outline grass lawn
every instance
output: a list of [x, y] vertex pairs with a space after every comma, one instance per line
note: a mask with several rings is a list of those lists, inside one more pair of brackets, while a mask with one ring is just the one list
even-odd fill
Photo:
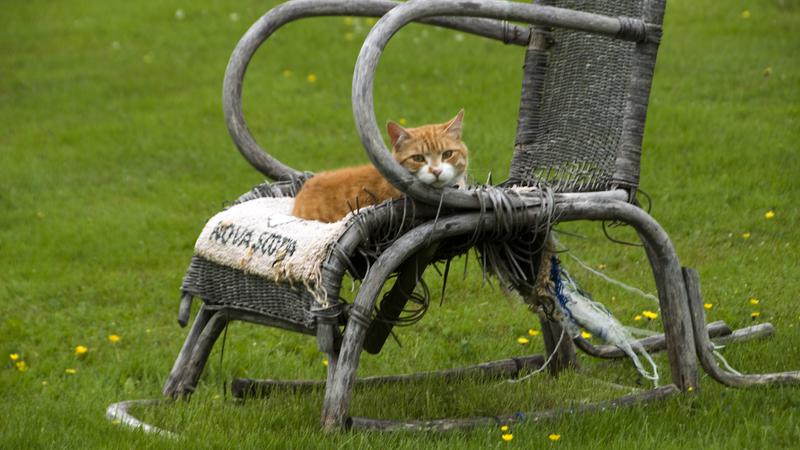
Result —
[[[322, 394], [277, 394], [267, 400], [233, 402], [223, 388], [234, 377], [323, 378], [325, 370], [314, 339], [240, 323], [230, 326], [223, 360], [216, 347], [192, 401], [139, 409], [137, 415], [184, 436], [180, 442], [125, 429], [104, 419], [106, 405], [123, 399], [156, 398], [187, 331], [175, 325], [181, 279], [202, 225], [220, 206], [264, 179], [237, 154], [225, 129], [220, 102], [221, 80], [230, 52], [246, 28], [277, 1], [177, 1], [5, 0], [0, 15], [0, 389], [0, 448], [186, 448], [240, 446], [247, 448], [633, 448], [796, 448], [800, 439], [800, 388], [725, 389], [703, 376], [701, 391], [654, 405], [568, 417], [515, 427], [513, 442], [503, 442], [496, 427], [442, 435], [346, 433], [328, 436], [318, 430]], [[710, 321], [723, 319], [735, 327], [769, 321], [778, 328], [774, 338], [735, 345], [723, 351], [730, 364], [746, 373], [800, 369], [800, 57], [800, 4], [795, 0], [670, 0], [645, 137], [641, 187], [653, 198], [653, 214], [670, 234], [683, 264], [699, 270]], [[369, 22], [334, 17], [293, 24], [277, 33], [251, 64], [245, 88], [245, 111], [255, 136], [280, 159], [296, 168], [311, 171], [367, 161], [355, 132], [349, 104], [351, 71]], [[406, 119], [410, 125], [448, 119], [465, 107], [465, 140], [471, 148], [471, 175], [482, 181], [490, 171], [498, 181], [507, 171], [514, 136], [522, 49], [439, 29], [415, 26], [402, 31], [390, 45], [378, 73], [376, 99], [379, 120]], [[519, 300], [483, 284], [474, 264], [463, 279], [452, 277], [443, 306], [437, 300], [421, 324], [398, 330], [402, 348], [391, 342], [380, 356], [363, 356], [359, 375], [399, 373], [457, 366], [542, 351], [539, 338], [521, 346], [516, 339], [538, 324]], [[628, 362], [599, 363], [583, 358], [589, 376], [568, 374], [557, 379], [539, 376], [518, 384], [470, 382], [358, 389], [352, 414], [385, 417], [464, 417], [540, 409], [621, 394], [596, 378], [636, 388], [646, 387]], [[654, 285], [642, 250], [608, 243], [595, 223], [568, 224], [559, 228], [586, 236], [563, 239], [578, 256], [609, 274], [652, 293]], [[614, 287], [575, 267], [572, 272], [625, 323], [658, 331], [658, 322], [634, 321], [636, 315], [656, 305]], [[657, 358], [667, 383], [669, 370], [664, 354]], [[434, 293], [441, 282], [434, 275], [428, 279]], [[78, 345], [89, 351], [76, 357]]]

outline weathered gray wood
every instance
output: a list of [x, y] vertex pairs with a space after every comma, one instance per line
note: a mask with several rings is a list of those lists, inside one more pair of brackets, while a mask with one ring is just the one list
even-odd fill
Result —
[[[651, 39], [637, 43], [633, 61], [633, 69], [629, 83], [629, 90], [626, 100], [622, 129], [621, 146], [617, 156], [614, 180], [622, 186], [628, 186], [634, 189], [638, 186], [642, 144], [650, 92], [661, 34], [660, 28], [651, 33]], [[643, 14], [648, 24], [662, 25], [664, 10], [664, 0], [650, 0], [645, 2]]]
[[[659, 296], [659, 300], [673, 382], [682, 389], [697, 388], [699, 383], [697, 368], [697, 360], [694, 348], [694, 334], [684, 282], [676, 252], [668, 236], [661, 226], [648, 214], [639, 208], [626, 202], [615, 201], [601, 202], [576, 200], [556, 204], [556, 213], [560, 220], [618, 220], [634, 227], [642, 241], [653, 272]], [[699, 329], [705, 334], [704, 323]]]
[[180, 302], [178, 318], [178, 323], [181, 328], [185, 327], [188, 323], [190, 315], [193, 297], [192, 295], [187, 293], [183, 293]]
[[345, 427], [352, 396], [353, 389], [356, 379], [356, 371], [360, 360], [360, 356], [367, 326], [353, 319], [351, 310], [351, 317], [347, 325], [339, 358], [336, 369], [333, 373], [332, 382], [326, 385], [325, 397], [321, 414], [321, 424], [324, 430], [333, 431]]
[[328, 363], [326, 375], [326, 382], [325, 380], [326, 385], [332, 383], [335, 372], [338, 366], [339, 356], [339, 352], [337, 348], [328, 352]]
[[700, 289], [699, 276], [695, 270], [688, 268], [682, 268], [690, 305], [692, 322], [695, 329], [695, 336], [696, 350], [702, 366], [709, 375], [719, 382], [728, 386], [741, 388], [762, 385], [791, 385], [800, 384], [800, 371], [792, 371], [776, 373], [758, 374], [747, 374], [739, 375], [726, 371], [719, 367], [713, 355], [713, 345], [707, 335], [696, 332], [704, 326], [705, 321], [702, 295]]
[[[612, 345], [601, 345], [595, 346], [583, 338], [580, 337], [574, 340], [577, 347], [588, 354], [595, 357], [609, 359], [620, 359], [629, 357], [624, 352], [617, 347]], [[636, 340], [636, 346], [640, 346], [650, 353], [661, 351], [666, 349], [666, 340], [663, 333]], [[709, 324], [706, 329], [709, 337], [716, 338], [714, 342], [718, 342], [722, 339], [729, 339], [732, 335], [732, 329], [723, 321], [717, 321]]]
[[[458, 368], [436, 371], [390, 376], [373, 376], [356, 379], [356, 386], [371, 386], [395, 383], [410, 383], [430, 379], [438, 379], [446, 381], [451, 381], [468, 378], [486, 379], [513, 378], [525, 371], [538, 370], [543, 364], [545, 358], [541, 355], [531, 355], [489, 362]], [[264, 379], [260, 380], [243, 378], [233, 380], [231, 387], [233, 396], [238, 398], [254, 396], [268, 396], [273, 390], [306, 391], [325, 386], [326, 382], [322, 380], [274, 380]]]
[[[426, 227], [418, 227], [406, 234], [385, 251], [373, 267], [359, 291], [356, 302], [351, 310], [364, 317], [370, 317], [376, 296], [388, 277], [396, 268], [399, 263], [428, 243], [435, 242], [448, 235], [454, 235], [474, 232], [479, 225], [489, 227], [494, 226], [496, 219], [492, 214], [482, 218], [480, 214], [472, 213], [471, 215], [453, 216], [436, 222], [439, 235], [432, 234], [430, 224]], [[340, 365], [332, 381], [327, 384], [321, 422], [325, 429], [330, 430], [344, 426], [351, 399], [358, 364], [365, 334], [365, 325], [360, 325], [351, 318], [345, 334], [339, 359]], [[624, 201], [628, 194], [622, 190], [608, 192], [557, 194], [553, 197], [557, 202], [602, 201]], [[535, 207], [541, 204], [541, 198], [526, 199], [528, 207], [525, 211], [534, 222], [541, 219], [536, 216], [541, 212]]]
[[360, 51], [354, 72], [352, 95], [352, 104], [356, 125], [362, 144], [372, 162], [386, 179], [402, 192], [420, 201], [431, 204], [442, 203], [446, 207], [479, 209], [483, 203], [477, 194], [452, 188], [437, 189], [425, 184], [418, 180], [393, 159], [384, 142], [378, 126], [374, 108], [373, 85], [379, 59], [390, 38], [401, 28], [412, 21], [427, 17], [442, 15], [457, 15], [521, 21], [536, 25], [566, 28], [617, 37], [623, 28], [645, 28], [644, 22], [631, 19], [623, 20], [584, 12], [531, 4], [526, 4], [496, 0], [414, 0], [391, 9], [379, 20], [368, 35]]
[[[533, 135], [540, 125], [542, 116], [541, 112], [542, 100], [544, 89], [544, 79], [542, 75], [546, 73], [549, 57], [548, 49], [552, 44], [549, 30], [545, 27], [531, 26], [531, 38], [525, 54], [523, 69], [523, 76], [520, 97], [520, 103], [517, 118], [517, 127], [515, 141], [515, 149], [510, 167], [509, 177], [520, 179], [528, 175], [528, 169], [522, 174], [517, 173], [518, 168], [529, 166], [523, 162], [526, 158], [523, 149], [533, 141]], [[540, 1], [539, 4], [546, 4]]]
[[377, 296], [385, 282], [403, 261], [430, 243], [438, 241], [444, 237], [474, 232], [478, 226], [492, 226], [497, 219], [493, 214], [482, 218], [480, 214], [474, 213], [448, 217], [414, 228], [401, 237], [379, 257], [370, 269], [359, 290], [350, 312], [350, 316], [344, 335], [339, 363], [333, 378], [333, 383], [327, 385], [321, 420], [323, 428], [330, 431], [344, 427], [346, 423], [362, 347], [369, 319], [373, 310]]
[[542, 313], [538, 313], [545, 349], [545, 354], [548, 358], [552, 354], [553, 356], [547, 367], [549, 374], [555, 376], [565, 370], [578, 369], [579, 365], [572, 341], [559, 324], [550, 320]]
[[[233, 141], [246, 160], [255, 168], [273, 180], [289, 180], [304, 177], [303, 173], [288, 166], [268, 154], [256, 141], [247, 127], [242, 108], [242, 88], [245, 71], [252, 57], [261, 44], [284, 24], [307, 17], [332, 16], [366, 16], [379, 17], [400, 3], [387, 0], [296, 0], [281, 4], [272, 9], [255, 22], [240, 40], [232, 54], [225, 74], [223, 90], [223, 103], [226, 122]], [[526, 45], [529, 37], [529, 30], [507, 22], [487, 19], [473, 18], [440, 17], [421, 20], [425, 23], [458, 30], [518, 45]]]
[[663, 399], [680, 391], [675, 385], [671, 384], [641, 393], [632, 394], [612, 400], [578, 405], [571, 407], [554, 409], [545, 411], [496, 416], [458, 419], [421, 420], [417, 421], [372, 419], [360, 417], [352, 417], [347, 424], [353, 429], [379, 431], [433, 431], [437, 432], [495, 426], [499, 423], [506, 424], [512, 424], [524, 422], [537, 422], [570, 414], [603, 411], [626, 406], [630, 406]]
[[[698, 387], [697, 361], [694, 349], [694, 338], [684, 283], [677, 257], [667, 235], [657, 222], [640, 208], [622, 201], [592, 201], [593, 194], [575, 194], [553, 206], [553, 213], [560, 221], [579, 220], [617, 220], [633, 225], [645, 244], [660, 296], [661, 311], [673, 379], [682, 390]], [[341, 358], [332, 384], [327, 385], [322, 417], [323, 427], [328, 430], [340, 428], [346, 425], [350, 403], [366, 327], [357, 317], [370, 317], [377, 296], [388, 277], [402, 261], [428, 243], [452, 236], [475, 232], [476, 228], [491, 230], [498, 219], [494, 214], [467, 213], [444, 218], [416, 227], [397, 240], [372, 266], [356, 297], [343, 341]], [[533, 207], [517, 211], [521, 218], [534, 225], [544, 219], [542, 210]], [[705, 333], [704, 324], [700, 329]]]
[[368, 353], [378, 354], [383, 347], [393, 328], [392, 322], [398, 319], [426, 268], [433, 258], [439, 245], [434, 244], [416, 254], [403, 263], [398, 269], [398, 274], [390, 292], [381, 300], [379, 313], [369, 326], [365, 339], [364, 348]]
[[[314, 330], [297, 324], [256, 313], [235, 309], [222, 307], [216, 308], [202, 305], [191, 329], [184, 342], [162, 390], [163, 396], [174, 397], [191, 395], [202, 372], [212, 348], [226, 322], [237, 320], [288, 330], [307, 335], [314, 335]], [[214, 326], [207, 326], [212, 316], [217, 318]]]
[[320, 352], [327, 353], [334, 350], [336, 345], [336, 340], [338, 329], [338, 324], [318, 322], [316, 335], [317, 339], [317, 347]]
[[715, 339], [711, 340], [718, 345], [725, 345], [736, 342], [743, 342], [755, 339], [774, 336], [775, 330], [774, 326], [770, 323], [763, 323], [735, 330], [730, 334], [718, 337], [710, 336]]
[[214, 313], [203, 306], [201, 306], [196, 316], [194, 323], [187, 336], [175, 361], [168, 377], [162, 390], [162, 395], [171, 397], [176, 395], [179, 381], [182, 379], [182, 373], [195, 347], [195, 343], [211, 317]]
[[201, 332], [189, 357], [180, 373], [180, 378], [177, 383], [173, 396], [187, 396], [194, 392], [195, 388], [204, 368], [212, 348], [218, 337], [228, 322], [224, 314], [219, 312], [215, 312]]
[[231, 308], [209, 308], [204, 304], [200, 309], [191, 330], [185, 341], [162, 390], [162, 395], [170, 397], [189, 396], [194, 390], [213, 346], [224, 327], [228, 322], [236, 320], [259, 324], [272, 327], [280, 328], [308, 335], [313, 335], [315, 331], [293, 323], [272, 318], [259, 314]]

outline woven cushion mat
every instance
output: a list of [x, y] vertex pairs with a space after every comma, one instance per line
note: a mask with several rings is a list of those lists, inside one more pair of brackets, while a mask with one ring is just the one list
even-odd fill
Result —
[[217, 214], [206, 224], [195, 245], [195, 254], [216, 263], [260, 276], [273, 281], [292, 284], [301, 284], [307, 287], [318, 301], [323, 302], [326, 296], [321, 281], [321, 266], [328, 254], [331, 246], [347, 228], [348, 218], [334, 223], [329, 223], [300, 219], [291, 215], [295, 198], [258, 198], [231, 207]]

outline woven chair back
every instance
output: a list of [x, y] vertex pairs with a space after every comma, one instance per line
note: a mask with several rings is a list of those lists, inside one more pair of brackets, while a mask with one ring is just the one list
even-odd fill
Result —
[[[605, 190], [621, 184], [635, 188], [638, 183], [638, 165], [647, 99], [655, 56], [655, 50], [642, 57], [643, 46], [633, 42], [564, 29], [550, 30], [535, 26], [533, 38], [527, 51], [515, 150], [509, 177], [520, 184], [549, 186], [557, 192], [585, 192]], [[640, 18], [646, 15], [644, 10], [653, 6], [641, 0], [550, 0], [537, 3], [612, 16]], [[632, 107], [631, 96], [643, 96], [644, 108]], [[640, 67], [643, 63], [650, 67], [649, 76], [641, 77], [649, 71]], [[663, 12], [663, 1], [658, 6]]]

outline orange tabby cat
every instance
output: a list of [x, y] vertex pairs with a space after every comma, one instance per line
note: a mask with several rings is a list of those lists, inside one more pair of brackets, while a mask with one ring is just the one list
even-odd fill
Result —
[[[423, 183], [438, 187], [464, 185], [469, 152], [461, 139], [463, 108], [453, 119], [445, 123], [426, 125], [415, 128], [405, 128], [394, 122], [388, 122], [387, 129], [392, 145], [392, 153], [395, 160]], [[296, 197], [292, 215], [297, 217], [325, 222], [335, 222], [358, 208], [401, 197], [401, 193], [384, 178], [372, 164], [318, 173], [306, 182]]]

